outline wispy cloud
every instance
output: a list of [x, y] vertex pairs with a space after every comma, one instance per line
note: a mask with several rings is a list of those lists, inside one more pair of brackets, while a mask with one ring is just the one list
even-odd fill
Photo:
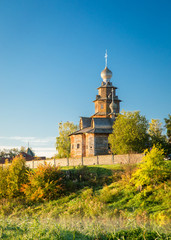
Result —
[[9, 140], [14, 140], [23, 142], [27, 142], [29, 141], [37, 143], [39, 142], [43, 142], [45, 143], [50, 142], [55, 140], [55, 137], [38, 138], [36, 137], [24, 137], [18, 136], [14, 136], [12, 137], [0, 137], [0, 139]]

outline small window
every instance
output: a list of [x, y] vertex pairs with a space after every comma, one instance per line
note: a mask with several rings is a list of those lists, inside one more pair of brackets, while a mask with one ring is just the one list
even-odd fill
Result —
[[92, 146], [90, 146], [90, 149], [92, 149]]
[[72, 149], [74, 149], [74, 144], [72, 144]]
[[101, 109], [105, 108], [104, 107], [103, 103], [102, 105], [101, 103]]
[[77, 149], [81, 148], [80, 147], [80, 144], [77, 144]]

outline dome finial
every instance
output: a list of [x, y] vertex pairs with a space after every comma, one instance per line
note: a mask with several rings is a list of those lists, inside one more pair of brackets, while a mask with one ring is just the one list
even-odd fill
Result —
[[105, 59], [105, 67], [107, 67], [107, 57], [108, 57], [107, 53], [107, 49], [106, 48]]

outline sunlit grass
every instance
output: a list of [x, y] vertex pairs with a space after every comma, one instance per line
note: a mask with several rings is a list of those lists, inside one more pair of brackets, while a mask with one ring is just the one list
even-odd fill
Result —
[[[78, 167], [70, 169], [70, 178], [65, 180], [66, 190], [59, 198], [49, 201], [45, 200], [34, 202], [29, 202], [24, 198], [0, 199], [0, 239], [90, 239], [94, 240], [101, 239], [153, 239], [169, 239], [170, 218], [171, 212], [170, 210], [171, 202], [170, 180], [157, 186], [149, 186], [140, 191], [133, 185], [129, 183], [128, 177], [133, 167], [120, 165], [106, 165], [102, 166]], [[66, 169], [62, 169], [65, 175]]]
[[7, 218], [3, 219], [0, 219], [0, 239], [9, 239], [13, 240], [24, 239], [44, 239], [48, 240], [53, 239], [59, 239], [68, 240], [72, 239], [99, 240], [103, 240], [112, 239], [116, 240], [125, 239], [129, 240], [136, 239], [147, 239], [151, 240], [156, 239], [169, 240], [171, 236], [165, 229], [148, 225], [148, 227], [144, 225], [138, 226], [134, 223], [129, 224], [129, 221], [127, 225], [122, 225], [119, 219], [110, 220], [112, 219], [97, 219], [93, 220], [87, 219], [82, 220], [73, 218], [67, 219], [61, 219], [57, 220], [48, 218], [41, 220], [37, 218], [32, 219], [30, 218], [20, 218], [18, 219]]

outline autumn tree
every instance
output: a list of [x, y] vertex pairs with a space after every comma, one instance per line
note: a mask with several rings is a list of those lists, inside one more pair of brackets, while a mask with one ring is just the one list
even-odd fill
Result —
[[109, 135], [109, 143], [111, 147], [111, 149], [114, 154], [126, 154], [134, 152], [135, 153], [140, 153], [144, 151], [144, 149], [148, 147], [148, 135], [147, 131], [148, 127], [148, 123], [145, 117], [140, 115], [140, 112], [136, 111], [137, 112], [123, 112], [119, 114], [115, 121], [113, 125], [113, 130], [112, 134]]
[[68, 121], [64, 123], [60, 122], [59, 125], [59, 135], [56, 139], [56, 148], [58, 152], [57, 156], [58, 158], [62, 158], [69, 157], [70, 155], [70, 148], [71, 144], [69, 135], [77, 130], [78, 126], [73, 124], [75, 123], [69, 122]]
[[27, 178], [28, 176], [28, 180], [29, 181], [24, 184], [22, 184], [21, 190], [25, 195], [27, 201], [33, 201], [50, 200], [55, 199], [61, 195], [59, 194], [63, 192], [62, 183], [62, 174], [59, 167], [52, 166], [49, 164], [44, 164], [46, 165], [39, 164], [37, 168], [32, 171], [28, 171]]

